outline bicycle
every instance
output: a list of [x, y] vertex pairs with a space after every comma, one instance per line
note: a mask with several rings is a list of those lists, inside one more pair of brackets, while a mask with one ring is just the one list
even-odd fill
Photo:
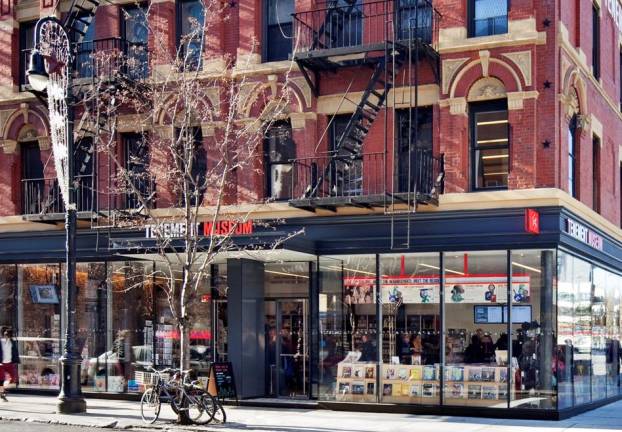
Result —
[[[186, 412], [188, 419], [195, 424], [206, 424], [212, 421], [219, 410], [217, 401], [207, 392], [201, 388], [198, 381], [188, 382], [188, 371], [181, 371], [169, 368], [159, 371], [149, 366], [147, 370], [153, 373], [152, 378], [153, 386], [145, 391], [141, 398], [141, 416], [144, 422], [152, 424], [159, 418], [162, 402], [169, 402], [173, 411], [177, 414]], [[172, 379], [165, 379], [163, 375], [172, 373]]]

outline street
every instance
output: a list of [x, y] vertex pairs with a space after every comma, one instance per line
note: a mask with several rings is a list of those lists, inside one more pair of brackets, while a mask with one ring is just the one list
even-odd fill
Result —
[[199, 427], [174, 425], [175, 416], [169, 407], [163, 407], [160, 419], [153, 425], [147, 425], [141, 421], [138, 402], [97, 399], [88, 399], [88, 413], [76, 415], [63, 415], [55, 413], [56, 398], [48, 396], [12, 395], [9, 403], [0, 404], [0, 431], [5, 432], [19, 431], [54, 432], [92, 431], [106, 429], [112, 430], [117, 429], [144, 431], [164, 430], [171, 431], [201, 431], [292, 432], [330, 432], [334, 431], [355, 432], [544, 432], [579, 432], [591, 430], [622, 431], [622, 401], [561, 421], [540, 421], [398, 414], [382, 414], [366, 412], [344, 412], [310, 409], [275, 409], [227, 406], [228, 424]]

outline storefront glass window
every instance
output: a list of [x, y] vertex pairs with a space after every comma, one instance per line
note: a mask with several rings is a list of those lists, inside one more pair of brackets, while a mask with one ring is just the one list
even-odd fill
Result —
[[170, 292], [169, 284], [172, 277], [176, 287], [175, 289], [178, 293], [183, 276], [182, 270], [173, 271], [173, 275], [169, 275], [169, 269], [157, 267], [154, 290], [156, 323], [155, 328], [155, 364], [157, 368], [177, 367], [180, 356], [179, 334], [176, 323], [174, 320], [167, 292]]
[[573, 360], [574, 396], [574, 404], [578, 405], [591, 402], [591, 374], [592, 366], [591, 362], [592, 338], [592, 321], [591, 298], [592, 293], [591, 272], [591, 265], [584, 261], [574, 257], [573, 277], [574, 303]]
[[606, 356], [607, 378], [607, 397], [617, 396], [619, 392], [619, 372], [620, 374], [619, 361], [621, 352], [619, 335], [620, 329], [620, 284], [621, 278], [617, 275], [607, 272], [607, 282], [605, 295], [606, 307]]
[[290, 262], [288, 263], [266, 263], [264, 270], [264, 288], [266, 363], [266, 395], [286, 397], [308, 397], [310, 393], [310, 366], [309, 315], [310, 267], [308, 262]]
[[445, 307], [446, 339], [445, 351], [446, 359], [445, 375], [447, 379], [444, 403], [448, 405], [458, 405], [478, 407], [508, 408], [508, 393], [513, 390], [509, 387], [508, 331], [504, 317], [507, 313], [507, 251], [492, 251], [490, 252], [462, 252], [445, 254]]
[[105, 373], [107, 353], [111, 348], [107, 343], [107, 332], [109, 311], [108, 306], [108, 291], [106, 267], [105, 263], [78, 263], [76, 269], [77, 307], [77, 346], [82, 358], [81, 372], [84, 391], [106, 391], [106, 378]]
[[38, 264], [36, 265], [19, 265], [17, 273], [18, 287], [18, 333], [21, 363], [19, 367], [19, 386], [23, 388], [59, 388], [59, 359], [62, 353], [61, 324], [61, 299], [60, 266], [56, 264]]
[[435, 253], [427, 254], [400, 254], [382, 255], [380, 259], [380, 276], [382, 307], [382, 361], [380, 367], [380, 375], [381, 401], [391, 403], [428, 404], [438, 404], [440, 400], [440, 332], [441, 328], [440, 315], [440, 254]]
[[[555, 344], [555, 283], [556, 261], [554, 250], [526, 250], [511, 252], [512, 278], [512, 307], [510, 312], [512, 342], [511, 408], [555, 409], [557, 400], [557, 375], [558, 369], [565, 370], [567, 364], [559, 356]], [[506, 317], [505, 322], [509, 323], [510, 319]]]
[[320, 399], [356, 402], [376, 402], [378, 397], [377, 381], [378, 367], [378, 350], [376, 300], [376, 257], [372, 255], [326, 257], [320, 258], [319, 268], [320, 280], [319, 305], [320, 325]]
[[607, 358], [606, 342], [607, 322], [606, 298], [605, 297], [608, 273], [602, 269], [594, 267], [593, 270], [593, 278], [591, 300], [592, 335], [591, 342], [592, 372], [592, 378], [591, 382], [592, 392], [592, 400], [594, 401], [606, 398]]
[[103, 358], [108, 372], [98, 371], [98, 375], [105, 374], [107, 382], [107, 388], [109, 392], [140, 392], [144, 391], [146, 380], [145, 367], [153, 365], [154, 356], [153, 349], [154, 336], [153, 291], [153, 262], [120, 262], [109, 264], [108, 270], [111, 296], [108, 304], [112, 311], [112, 325], [108, 325], [107, 338], [107, 346], [111, 347]]
[[574, 343], [574, 311], [575, 295], [573, 277], [574, 279], [574, 264], [575, 258], [563, 252], [558, 252], [558, 287], [557, 308], [558, 312], [557, 323], [558, 328], [555, 354], [554, 359], [556, 362], [556, 375], [558, 387], [558, 409], [573, 407], [573, 363], [574, 351], [573, 347]]
[[213, 311], [214, 333], [215, 337], [214, 352], [213, 357], [216, 362], [224, 362], [228, 361], [227, 332], [228, 327], [227, 318], [227, 269], [226, 264], [218, 264], [212, 266], [212, 271], [211, 275], [212, 281]]
[[0, 265], [0, 327], [12, 327], [15, 332], [18, 327], [16, 319], [16, 313], [15, 302], [17, 295], [16, 289], [17, 287], [17, 269], [15, 265]]

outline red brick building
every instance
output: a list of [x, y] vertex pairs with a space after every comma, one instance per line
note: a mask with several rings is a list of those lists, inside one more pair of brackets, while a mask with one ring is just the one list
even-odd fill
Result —
[[[622, 5], [616, 0], [377, 0], [239, 0], [226, 3], [223, 21], [206, 37], [197, 62], [205, 73], [218, 73], [226, 59], [234, 59], [234, 76], [250, 77], [244, 99], [265, 101], [266, 106], [249, 106], [249, 117], [260, 115], [285, 88], [292, 94], [284, 115], [268, 132], [257, 174], [241, 173], [232, 181], [247, 192], [233, 191], [229, 204], [255, 204], [254, 219], [284, 219], [285, 228], [306, 230], [274, 257], [227, 257], [218, 270], [229, 277], [229, 297], [210, 300], [209, 347], [214, 359], [234, 362], [240, 396], [306, 397], [327, 405], [355, 402], [384, 403], [447, 412], [507, 409], [507, 415], [564, 416], [620, 396], [620, 293], [622, 289], [621, 173], [622, 169]], [[61, 16], [70, 4], [0, 1], [0, 35], [3, 48], [0, 81], [0, 192], [0, 260], [21, 275], [22, 266], [62, 260], [55, 248], [63, 233], [40, 199], [53, 184], [46, 108], [27, 90], [25, 74], [34, 21], [53, 12]], [[154, 51], [160, 36], [173, 51], [198, 0], [155, 2], [149, 15], [155, 34], [136, 33], [133, 4], [116, 1], [99, 5], [82, 43], [85, 56], [113, 40], [144, 44]], [[97, 249], [95, 236], [104, 236], [107, 244], [132, 233], [100, 233], [83, 226], [83, 265], [96, 261], [111, 269], [119, 251]], [[249, 314], [266, 315], [265, 324], [231, 324], [235, 317], [248, 316], [245, 300], [262, 297]], [[112, 391], [137, 389], [137, 362]], [[40, 237], [43, 249], [18, 245], [20, 240]], [[156, 182], [157, 197], [167, 197], [167, 185]], [[252, 328], [256, 339], [242, 343], [241, 335]], [[127, 125], [118, 138], [122, 146], [132, 131]], [[206, 148], [211, 124], [201, 124]], [[276, 342], [283, 329], [297, 334]], [[164, 198], [155, 205], [165, 209], [172, 201]], [[148, 74], [159, 66], [154, 54]], [[278, 362], [296, 352], [295, 362]], [[22, 275], [12, 283], [21, 291]], [[274, 347], [269, 346], [267, 332], [274, 336]], [[143, 335], [155, 329], [143, 323]], [[247, 282], [243, 274], [264, 282]]]

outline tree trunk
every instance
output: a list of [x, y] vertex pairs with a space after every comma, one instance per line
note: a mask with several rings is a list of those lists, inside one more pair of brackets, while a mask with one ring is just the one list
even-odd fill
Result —
[[[186, 323], [179, 324], [180, 340], [180, 369], [181, 371], [190, 369], [190, 352], [189, 345], [190, 341], [189, 334], [189, 329]], [[184, 399], [182, 408], [178, 414], [178, 423], [184, 425], [188, 425], [192, 424], [187, 412], [188, 405], [188, 401]], [[184, 316], [184, 306], [182, 306], [182, 316]]]
[[180, 370], [186, 370], [190, 369], [190, 335], [189, 326], [186, 324], [179, 324], [180, 338]]

